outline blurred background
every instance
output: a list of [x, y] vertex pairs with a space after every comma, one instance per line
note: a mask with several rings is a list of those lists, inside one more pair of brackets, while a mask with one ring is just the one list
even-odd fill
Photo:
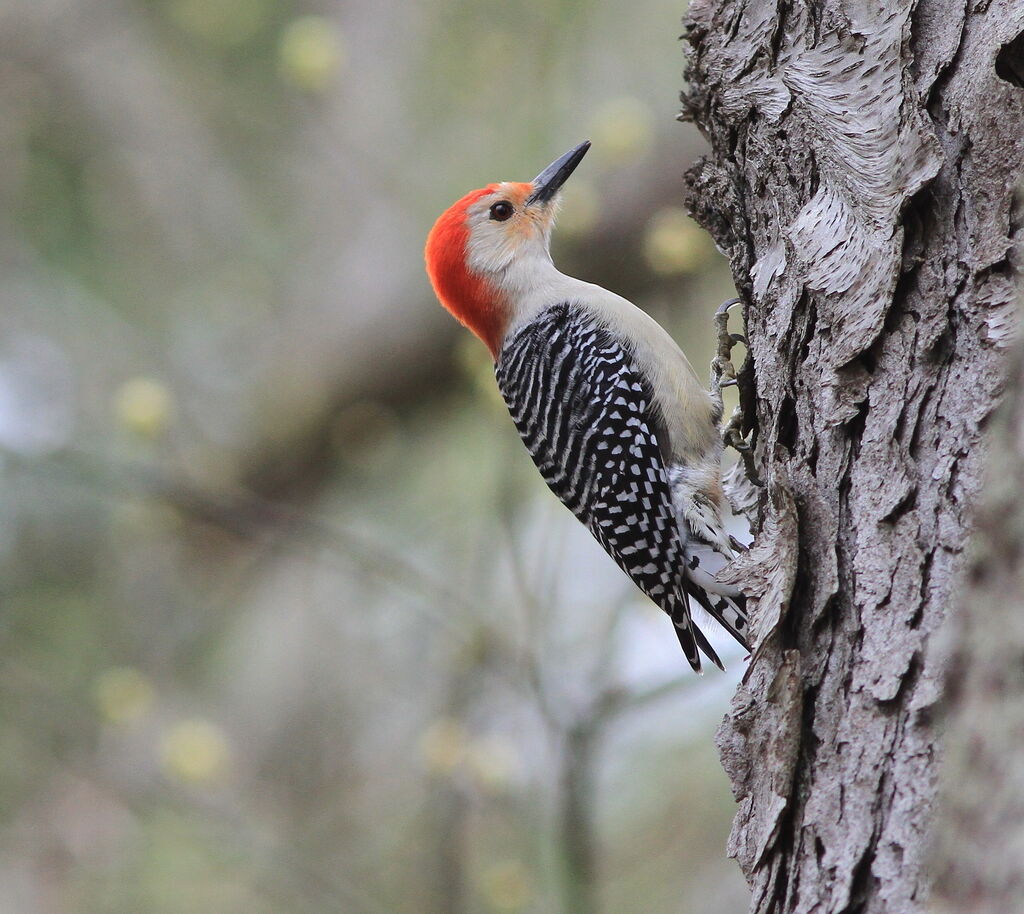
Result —
[[543, 0], [302, 3], [298, 0], [3, 0], [0, 20], [0, 913], [81, 912], [636, 912], [746, 911], [746, 887], [724, 848], [734, 807], [712, 740], [743, 664], [737, 647], [710, 630], [731, 671], [691, 675], [669, 626], [541, 483], [497, 395], [486, 350], [437, 306], [422, 270], [422, 244], [435, 216], [466, 191], [493, 180], [525, 180], [585, 136], [595, 146], [568, 186], [554, 254], [563, 269], [631, 297], [670, 328], [703, 376], [711, 354], [713, 308], [732, 293], [723, 259], [681, 209], [684, 170], [702, 148], [693, 128], [675, 123], [682, 67], [679, 0]]

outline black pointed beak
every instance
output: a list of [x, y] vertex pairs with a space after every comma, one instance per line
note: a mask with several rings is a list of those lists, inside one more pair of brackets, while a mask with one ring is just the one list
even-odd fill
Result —
[[540, 173], [532, 182], [533, 191], [526, 201], [526, 205], [537, 203], [546, 203], [552, 199], [586, 154], [592, 143], [587, 140], [578, 145], [557, 159]]

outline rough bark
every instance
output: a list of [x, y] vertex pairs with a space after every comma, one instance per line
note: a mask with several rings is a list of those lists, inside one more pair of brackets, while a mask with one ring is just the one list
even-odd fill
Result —
[[941, 635], [952, 656], [945, 705], [947, 732], [940, 789], [939, 816], [934, 830], [936, 882], [933, 909], [938, 914], [1004, 914], [1024, 908], [1024, 497], [1024, 350], [1018, 350], [1010, 371], [1007, 400], [991, 432], [988, 480], [977, 519], [977, 531], [959, 608]]
[[757, 546], [734, 572], [754, 600], [757, 634], [754, 657], [719, 734], [719, 747], [739, 804], [729, 847], [751, 884], [753, 912], [915, 912], [928, 896], [927, 837], [936, 787], [938, 734], [934, 706], [942, 690], [944, 661], [928, 644], [953, 596], [984, 461], [980, 430], [999, 398], [1002, 358], [1013, 320], [1012, 240], [1017, 229], [1011, 196], [1024, 160], [1024, 107], [1018, 37], [1024, 28], [1024, 5], [1010, 0], [766, 1], [693, 0], [686, 20], [689, 62], [684, 111], [707, 135], [713, 152], [690, 173], [691, 208], [729, 257], [742, 295], [750, 349], [740, 388], [765, 486], [756, 521]]

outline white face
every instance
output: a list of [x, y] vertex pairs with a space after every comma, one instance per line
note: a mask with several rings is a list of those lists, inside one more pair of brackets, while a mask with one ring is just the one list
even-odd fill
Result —
[[495, 191], [482, 197], [469, 208], [467, 222], [469, 233], [467, 248], [467, 265], [471, 271], [480, 275], [496, 286], [510, 292], [524, 292], [533, 287], [541, 276], [552, 269], [549, 245], [557, 202], [525, 204], [532, 190], [531, 184], [507, 182], [499, 185]]

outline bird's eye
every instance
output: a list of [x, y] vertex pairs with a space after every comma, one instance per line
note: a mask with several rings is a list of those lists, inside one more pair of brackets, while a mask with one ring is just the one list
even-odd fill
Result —
[[514, 214], [514, 208], [510, 202], [506, 201], [498, 201], [490, 207], [490, 219], [498, 221], [506, 221]]

